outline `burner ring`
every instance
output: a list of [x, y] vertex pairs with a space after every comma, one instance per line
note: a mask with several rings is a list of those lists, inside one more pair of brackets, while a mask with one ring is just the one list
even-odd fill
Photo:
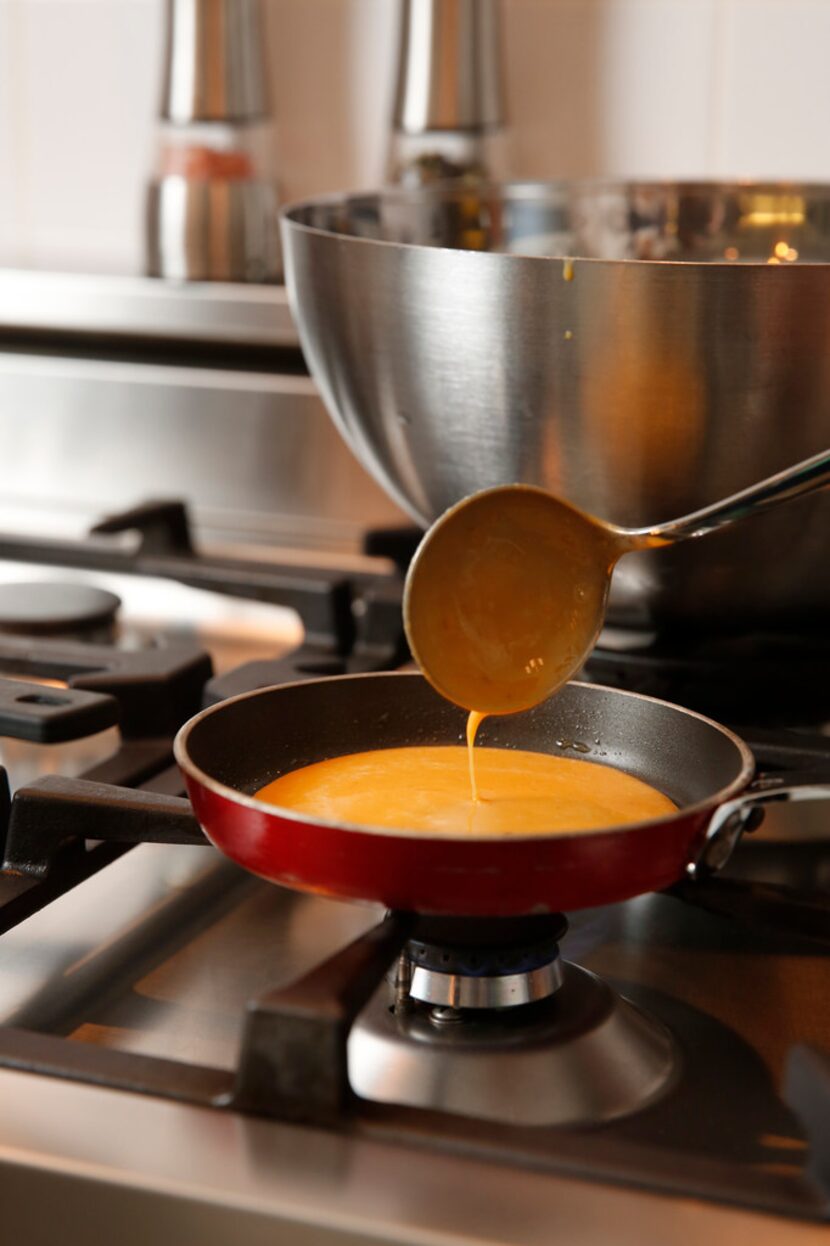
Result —
[[552, 996], [563, 982], [558, 943], [567, 928], [567, 922], [561, 913], [511, 919], [421, 918], [414, 936], [408, 941], [404, 952], [409, 968], [408, 994], [410, 998], [433, 1007], [456, 1009], [504, 1009], [538, 1002]]
[[456, 1009], [500, 1009], [540, 1002], [554, 994], [562, 984], [563, 976], [561, 960], [557, 950], [552, 959], [528, 971], [503, 974], [467, 976], [461, 973], [448, 973], [422, 967], [414, 967], [409, 992], [411, 998], [428, 1005]]

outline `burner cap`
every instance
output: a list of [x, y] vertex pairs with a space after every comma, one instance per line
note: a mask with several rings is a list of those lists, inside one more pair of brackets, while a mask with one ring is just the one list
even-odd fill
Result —
[[0, 633], [31, 635], [57, 635], [65, 633], [80, 632], [111, 624], [120, 604], [120, 598], [109, 592], [82, 583], [29, 582], [0, 584]]

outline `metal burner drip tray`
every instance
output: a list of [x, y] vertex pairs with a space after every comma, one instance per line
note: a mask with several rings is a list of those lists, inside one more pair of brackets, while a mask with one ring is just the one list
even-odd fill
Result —
[[675, 1043], [663, 1024], [641, 1012], [592, 973], [565, 962], [561, 988], [550, 998], [538, 1004], [487, 1012], [459, 1011], [456, 1024], [436, 1024], [427, 1009], [415, 1004], [396, 1011], [393, 990], [386, 984], [375, 994], [353, 1028], [348, 1041], [348, 1078], [356, 1094], [371, 1101], [439, 1110], [476, 1118], [527, 1125], [598, 1124], [634, 1113], [659, 1097], [671, 1087], [680, 1062]]

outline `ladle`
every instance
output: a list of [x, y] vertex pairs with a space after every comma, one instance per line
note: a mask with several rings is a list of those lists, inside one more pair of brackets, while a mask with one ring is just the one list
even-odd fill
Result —
[[603, 625], [611, 574], [617, 561], [628, 552], [659, 547], [703, 535], [830, 484], [830, 451], [825, 451], [721, 501], [680, 518], [648, 528], [625, 529], [595, 518], [538, 487], [508, 484], [475, 493], [446, 511], [425, 534], [407, 573], [403, 606], [405, 629], [414, 658], [437, 691], [461, 707], [484, 714], [504, 714], [529, 709], [551, 695], [582, 667]]

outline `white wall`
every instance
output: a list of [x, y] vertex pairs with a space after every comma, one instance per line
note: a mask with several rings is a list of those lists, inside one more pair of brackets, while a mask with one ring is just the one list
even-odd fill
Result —
[[[617, 174], [680, 177], [750, 175], [830, 180], [830, 154], [824, 130], [830, 111], [830, 0], [503, 0], [513, 169], [520, 176]], [[134, 268], [140, 257], [142, 180], [151, 160], [161, 41], [161, 0], [0, 0], [0, 257], [14, 254], [20, 261]], [[283, 190], [286, 198], [342, 187], [374, 184], [380, 177], [394, 63], [397, 0], [265, 0]]]

